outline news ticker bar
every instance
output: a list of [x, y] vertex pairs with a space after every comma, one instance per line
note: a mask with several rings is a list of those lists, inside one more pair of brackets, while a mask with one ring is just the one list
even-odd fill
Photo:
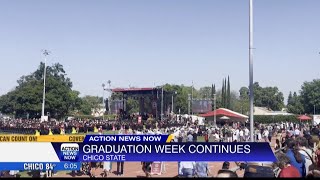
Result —
[[84, 142], [158, 142], [169, 143], [175, 137], [172, 135], [38, 135], [40, 136], [34, 135], [0, 135], [0, 143], [3, 142], [76, 142], [74, 143], [79, 142], [77, 143]]
[[81, 163], [79, 162], [0, 162], [0, 171], [9, 170], [29, 171], [37, 171], [37, 170], [41, 171], [54, 170], [52, 171], [59, 170], [80, 170], [81, 166]]
[[3, 142], [83, 142], [85, 138], [85, 135], [38, 135], [40, 136], [32, 135], [0, 135], [0, 143]]

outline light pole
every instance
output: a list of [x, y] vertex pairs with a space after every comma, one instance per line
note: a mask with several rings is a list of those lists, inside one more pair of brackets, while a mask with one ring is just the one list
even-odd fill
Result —
[[44, 67], [43, 82], [43, 95], [42, 110], [41, 119], [43, 122], [45, 114], [44, 112], [45, 110], [44, 111], [45, 107], [45, 94], [46, 78], [46, 58], [49, 54], [50, 52], [47, 50], [43, 50], [43, 53], [45, 57], [44, 60]]
[[191, 94], [188, 94], [188, 115], [190, 115], [190, 104], [191, 98]]
[[161, 92], [162, 90], [161, 95], [161, 118], [160, 116], [161, 120], [163, 120], [163, 116], [164, 114], [163, 115], [164, 111], [163, 113], [164, 107], [163, 108], [164, 104], [164, 101], [163, 103], [164, 97], [164, 89], [162, 85]]
[[112, 93], [111, 84], [111, 80], [108, 80], [107, 82], [109, 86], [109, 91], [110, 91], [108, 103], [108, 110], [109, 110], [108, 114], [111, 115], [111, 99]]
[[316, 106], [314, 104], [314, 116], [315, 114], [315, 108]]
[[249, 99], [250, 105], [250, 138], [251, 142], [254, 142], [254, 128], [253, 109], [253, 102], [254, 98], [253, 86], [253, 51], [252, 53], [253, 47], [253, 0], [249, 0], [249, 79], [250, 87], [249, 85], [250, 101]]
[[[214, 94], [214, 111], [216, 111], [216, 98], [216, 94]], [[214, 114], [214, 125], [216, 128], [216, 112]]]
[[[104, 95], [105, 88], [105, 84], [104, 83], [102, 84], [103, 90], [103, 96], [102, 100], [103, 108], [105, 108]], [[104, 119], [104, 109], [103, 112], [103, 116], [102, 114], [103, 117], [103, 121]]]
[[172, 108], [172, 113], [174, 113], [174, 95], [178, 94], [177, 93], [176, 90], [172, 95], [172, 106], [171, 110]]
[[[191, 98], [191, 104], [192, 106], [193, 98], [193, 94], [194, 84], [192, 80], [192, 85]], [[191, 107], [191, 112], [193, 116], [193, 112]]]

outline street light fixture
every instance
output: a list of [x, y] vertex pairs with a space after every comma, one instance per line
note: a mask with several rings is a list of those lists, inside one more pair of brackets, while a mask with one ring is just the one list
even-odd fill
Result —
[[254, 142], [254, 132], [253, 107], [254, 96], [253, 93], [253, 0], [249, 0], [249, 90], [250, 96], [249, 100], [250, 104], [250, 138], [251, 142]]
[[111, 85], [111, 80], [108, 80], [107, 82], [109, 86], [109, 91], [110, 91], [108, 105], [109, 112], [107, 113], [111, 114], [111, 102], [110, 102], [112, 94]]
[[[105, 107], [104, 96], [105, 86], [104, 82], [102, 85], [103, 89], [103, 96], [102, 101], [103, 107]], [[103, 121], [104, 119], [104, 112], [103, 110], [103, 116], [102, 114], [103, 117]]]
[[216, 94], [212, 94], [214, 95], [214, 112], [215, 110], [214, 119], [214, 125], [216, 128]]
[[177, 91], [175, 91], [172, 95], [172, 109], [171, 107], [172, 113], [174, 113], [174, 95], [178, 94], [177, 93]]
[[42, 110], [41, 117], [41, 121], [44, 121], [45, 119], [45, 112], [44, 114], [45, 108], [45, 94], [46, 78], [46, 57], [51, 53], [47, 50], [42, 50], [44, 57], [45, 55], [44, 62], [44, 67], [43, 82], [43, 95]]
[[190, 110], [191, 98], [191, 94], [188, 94], [188, 115], [190, 115]]

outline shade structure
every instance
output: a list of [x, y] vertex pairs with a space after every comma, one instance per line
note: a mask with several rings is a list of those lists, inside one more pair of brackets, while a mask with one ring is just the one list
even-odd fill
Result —
[[223, 120], [229, 119], [230, 119], [230, 118], [226, 116], [223, 116], [219, 119], [225, 119]]
[[237, 118], [248, 119], [248, 116], [244, 115], [228, 109], [224, 108], [221, 108], [217, 109], [215, 111], [211, 111], [205, 114], [201, 114], [200, 116], [205, 117], [211, 117], [216, 115], [217, 116], [226, 116], [230, 118], [231, 117]]
[[232, 122], [245, 122], [248, 118], [248, 116], [244, 115], [228, 109], [224, 108], [220, 108], [210, 112], [203, 114], [202, 114], [198, 116], [205, 117], [207, 121], [212, 121], [214, 120], [214, 116], [216, 116], [217, 120], [217, 121]]
[[308, 116], [304, 115], [302, 115], [297, 118], [301, 121], [312, 120], [312, 118]]

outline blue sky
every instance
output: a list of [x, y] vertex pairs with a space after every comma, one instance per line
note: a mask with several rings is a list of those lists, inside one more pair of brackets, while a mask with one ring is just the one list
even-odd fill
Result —
[[[74, 89], [79, 90], [82, 95], [102, 95], [101, 83], [106, 83], [110, 78], [113, 87], [126, 87], [130, 86], [147, 87], [169, 83], [191, 85], [192, 79], [197, 88], [215, 83], [219, 89], [225, 76], [230, 75], [232, 89], [238, 91], [241, 86], [248, 86], [248, 24], [249, 0], [97, 0], [93, 1], [75, 0], [64, 1], [60, 0], [51, 1], [31, 0], [26, 1], [10, 0], [1, 0], [0, 5], [0, 58], [1, 64], [0, 77], [0, 95], [5, 94], [17, 85], [16, 81], [20, 76], [28, 74], [36, 69], [42, 60], [41, 49], [49, 49], [52, 53], [48, 59], [48, 63], [61, 62], [74, 84]], [[289, 91], [299, 91], [302, 83], [320, 77], [320, 33], [320, 0], [254, 0], [254, 68], [254, 81], [258, 81], [263, 86], [278, 86], [287, 98]]]

